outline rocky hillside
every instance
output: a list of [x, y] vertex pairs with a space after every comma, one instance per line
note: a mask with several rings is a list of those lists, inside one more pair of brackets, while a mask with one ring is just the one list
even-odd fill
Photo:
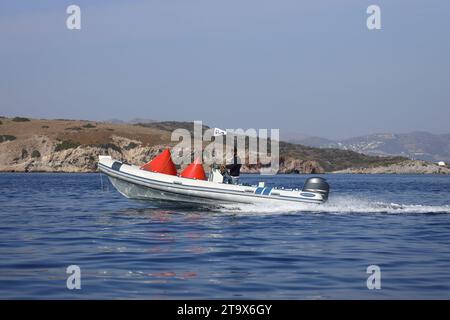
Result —
[[[109, 154], [115, 158], [124, 160], [134, 164], [142, 164], [148, 161], [165, 148], [176, 145], [170, 141], [171, 132], [177, 128], [192, 129], [192, 123], [184, 122], [154, 122], [143, 124], [128, 124], [74, 120], [51, 120], [17, 118], [0, 118], [0, 171], [12, 171], [87, 172], [96, 171], [96, 163], [98, 155]], [[290, 143], [280, 142], [280, 173], [320, 173], [346, 169], [354, 167], [372, 167], [392, 165], [404, 161], [402, 157], [373, 157], [346, 150], [332, 149], [319, 149]], [[243, 166], [243, 172], [257, 172], [261, 165]]]
[[117, 124], [75, 120], [44, 120], [21, 118], [1, 118], [0, 135], [4, 141], [0, 143], [0, 171], [18, 171], [83, 172], [95, 171], [98, 155], [109, 154], [115, 157], [134, 163], [143, 163], [147, 161], [166, 145], [170, 145], [170, 131], [136, 125]]
[[353, 167], [371, 167], [391, 165], [406, 160], [406, 158], [400, 157], [390, 157], [370, 156], [348, 150], [344, 150], [333, 148], [324, 149], [320, 148], [309, 147], [302, 145], [283, 142], [280, 142], [280, 161], [282, 164], [284, 159], [300, 159], [313, 161], [317, 162], [324, 172], [331, 172]]

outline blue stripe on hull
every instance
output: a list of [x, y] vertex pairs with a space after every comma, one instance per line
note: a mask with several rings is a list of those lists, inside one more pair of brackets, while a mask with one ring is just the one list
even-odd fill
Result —
[[259, 187], [255, 190], [255, 194], [261, 194], [263, 192], [264, 188], [263, 187]]
[[120, 171], [120, 169], [122, 165], [123, 164], [117, 161], [115, 161], [112, 165], [112, 169], [116, 171]]

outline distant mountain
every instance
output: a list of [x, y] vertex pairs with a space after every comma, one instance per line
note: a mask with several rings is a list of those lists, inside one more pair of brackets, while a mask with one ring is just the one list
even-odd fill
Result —
[[433, 134], [426, 132], [410, 132], [412, 133], [400, 134], [384, 133], [374, 134], [351, 138], [339, 141], [335, 141], [318, 137], [310, 137], [303, 135], [299, 135], [300, 139], [292, 136], [287, 140], [288, 142], [302, 144], [308, 146], [322, 148], [336, 148], [344, 150], [349, 150], [370, 155], [375, 155], [390, 156], [395, 155], [404, 156], [410, 158], [435, 162], [440, 161], [450, 162], [450, 134]]
[[127, 122], [131, 124], [146, 123], [154, 123], [158, 121], [156, 120], [144, 118], [134, 118]]
[[128, 121], [126, 121], [118, 119], [109, 119], [104, 121], [105, 123], [120, 124], [129, 124], [148, 123], [152, 123], [157, 122], [156, 120], [143, 118], [135, 118]]
[[338, 146], [338, 142], [328, 139], [320, 137], [312, 136], [303, 136], [302, 138], [298, 138], [284, 139], [284, 141], [291, 143], [297, 144], [301, 144], [307, 146], [321, 148], [339, 148]]

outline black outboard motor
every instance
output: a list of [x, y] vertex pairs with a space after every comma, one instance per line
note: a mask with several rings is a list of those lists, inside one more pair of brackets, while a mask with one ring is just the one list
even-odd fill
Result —
[[326, 179], [319, 177], [313, 177], [307, 179], [304, 184], [302, 191], [309, 192], [314, 192], [321, 193], [323, 196], [325, 201], [326, 200], [328, 199], [329, 189], [330, 189], [329, 185], [326, 181]]

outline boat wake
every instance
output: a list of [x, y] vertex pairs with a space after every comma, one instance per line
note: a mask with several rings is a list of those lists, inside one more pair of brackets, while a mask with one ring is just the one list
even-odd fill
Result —
[[226, 205], [218, 210], [222, 212], [239, 213], [257, 213], [266, 214], [275, 213], [304, 213], [302, 212], [317, 213], [344, 214], [352, 213], [371, 214], [379, 213], [394, 214], [450, 214], [450, 205], [424, 205], [406, 204], [388, 203], [364, 199], [348, 196], [342, 196], [331, 199], [326, 203], [320, 205], [314, 204], [291, 204], [271, 206], [263, 205], [240, 204]]

